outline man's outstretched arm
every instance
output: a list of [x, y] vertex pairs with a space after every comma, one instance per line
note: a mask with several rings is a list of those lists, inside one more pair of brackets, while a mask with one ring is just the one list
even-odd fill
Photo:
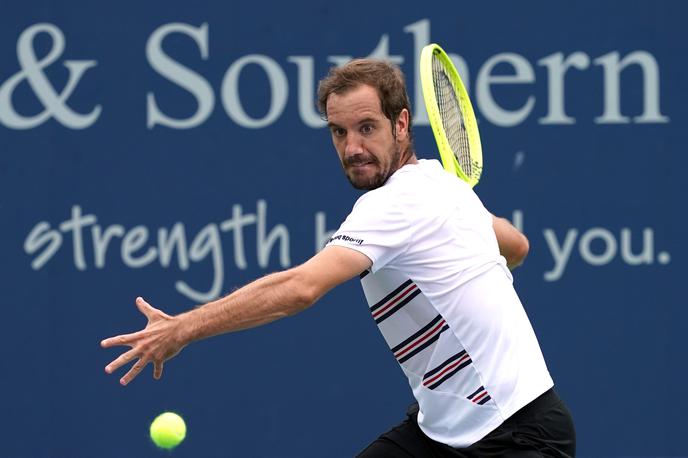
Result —
[[176, 316], [171, 316], [153, 307], [140, 297], [136, 301], [137, 308], [148, 318], [148, 324], [143, 330], [106, 339], [101, 342], [101, 347], [126, 346], [132, 347], [105, 367], [105, 371], [110, 374], [127, 363], [136, 360], [135, 364], [119, 381], [124, 386], [135, 378], [148, 363], [152, 362], [154, 366], [154, 378], [159, 379], [162, 374], [164, 362], [179, 353], [185, 346], [194, 341], [220, 334], [258, 326], [299, 312], [310, 306], [331, 289], [370, 268], [371, 262], [364, 254], [351, 249], [335, 246], [326, 248], [302, 265], [263, 277], [222, 298]]
[[528, 253], [529, 249], [529, 242], [525, 235], [517, 229], [505, 218], [497, 217], [493, 215], [493, 228], [496, 235], [501, 255], [505, 257], [508, 267], [512, 270], [521, 265]]

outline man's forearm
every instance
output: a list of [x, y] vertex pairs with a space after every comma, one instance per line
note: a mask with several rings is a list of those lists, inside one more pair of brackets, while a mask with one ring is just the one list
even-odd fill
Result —
[[224, 333], [255, 327], [296, 313], [313, 304], [317, 298], [299, 284], [298, 273], [295, 268], [263, 277], [243, 287], [224, 297], [177, 316], [180, 323], [179, 331], [181, 340], [187, 343]]
[[177, 316], [171, 316], [152, 306], [139, 296], [136, 301], [136, 305], [149, 321], [144, 330], [128, 334], [123, 334], [105, 339], [101, 343], [101, 347], [124, 346], [132, 347], [105, 367], [106, 373], [111, 373], [133, 360], [137, 361], [119, 381], [125, 385], [135, 378], [148, 363], [152, 362], [154, 366], [154, 378], [159, 379], [162, 375], [164, 363], [176, 355], [191, 342], [215, 335], [262, 325], [283, 317], [295, 314], [316, 302], [321, 296], [337, 285], [352, 278], [371, 266], [371, 261], [366, 255], [347, 248], [332, 246], [324, 249], [300, 266], [263, 277], [227, 296]]

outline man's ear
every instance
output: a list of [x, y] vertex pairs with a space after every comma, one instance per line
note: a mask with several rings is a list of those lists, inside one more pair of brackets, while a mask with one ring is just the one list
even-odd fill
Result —
[[409, 134], [408, 136], [409, 121], [410, 115], [407, 109], [404, 108], [399, 114], [396, 121], [395, 128], [396, 139], [401, 141], [408, 140]]

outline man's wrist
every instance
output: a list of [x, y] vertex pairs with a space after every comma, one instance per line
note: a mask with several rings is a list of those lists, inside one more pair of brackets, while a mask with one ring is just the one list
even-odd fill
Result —
[[175, 338], [181, 346], [185, 346], [194, 341], [199, 339], [197, 326], [194, 325], [195, 321], [193, 314], [195, 310], [192, 310], [173, 317], [176, 322], [176, 327]]

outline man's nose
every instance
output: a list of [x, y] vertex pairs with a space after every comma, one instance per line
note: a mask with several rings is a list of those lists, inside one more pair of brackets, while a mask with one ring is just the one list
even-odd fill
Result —
[[346, 138], [345, 153], [346, 157], [362, 154], [364, 150], [363, 146], [363, 142], [361, 137], [355, 133], [349, 133]]

